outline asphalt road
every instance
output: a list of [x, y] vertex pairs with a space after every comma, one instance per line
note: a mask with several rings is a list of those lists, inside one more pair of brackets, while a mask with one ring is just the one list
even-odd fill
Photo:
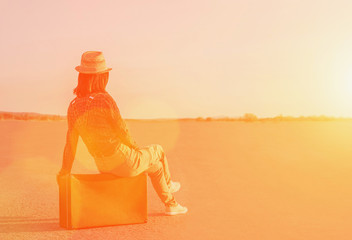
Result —
[[[66, 122], [12, 121], [0, 121], [0, 239], [46, 239], [135, 239], [203, 239], [286, 239], [320, 239], [351, 239], [352, 235], [352, 183], [352, 149], [352, 122], [259, 123], [219, 122], [205, 122], [187, 121], [183, 122], [137, 121], [128, 122], [132, 134], [141, 145], [157, 143], [165, 146], [173, 179], [182, 182], [182, 189], [174, 195], [178, 201], [189, 208], [189, 214], [171, 217], [163, 215], [164, 209], [148, 179], [148, 223], [140, 224], [77, 230], [65, 230], [59, 226], [58, 189], [54, 176], [60, 168], [65, 138]], [[79, 145], [73, 173], [94, 173], [96, 170], [93, 162], [83, 145]]]

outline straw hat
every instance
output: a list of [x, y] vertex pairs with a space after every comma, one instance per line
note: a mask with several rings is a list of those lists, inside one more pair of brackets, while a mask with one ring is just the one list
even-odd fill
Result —
[[106, 66], [105, 59], [102, 52], [96, 51], [87, 51], [82, 54], [81, 60], [81, 64], [75, 68], [78, 72], [88, 74], [101, 73], [107, 72], [113, 69]]

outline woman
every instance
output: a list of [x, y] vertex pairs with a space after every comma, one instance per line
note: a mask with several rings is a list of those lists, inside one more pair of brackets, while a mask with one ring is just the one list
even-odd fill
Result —
[[147, 172], [151, 179], [153, 186], [159, 197], [166, 207], [165, 213], [168, 215], [182, 214], [187, 212], [187, 208], [182, 206], [176, 202], [172, 194], [180, 189], [180, 183], [171, 181], [169, 172], [167, 159], [161, 146], [155, 144], [140, 149], [131, 137], [124, 121], [121, 117], [119, 110], [114, 100], [105, 90], [108, 81], [110, 68], [107, 68], [105, 62], [102, 52], [89, 51], [82, 54], [81, 64], [75, 68], [79, 73], [78, 80], [78, 84], [74, 91], [77, 96], [69, 105], [67, 114], [68, 124], [68, 128], [62, 166], [59, 175], [69, 174], [71, 170], [76, 151], [78, 136], [81, 136], [90, 153], [94, 158], [96, 165], [100, 172], [105, 173], [111, 173], [123, 177], [128, 177], [135, 176], [143, 172]]

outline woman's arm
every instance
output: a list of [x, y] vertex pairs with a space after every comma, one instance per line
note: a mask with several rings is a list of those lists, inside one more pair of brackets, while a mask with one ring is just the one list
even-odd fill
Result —
[[70, 103], [67, 113], [67, 117], [68, 129], [66, 136], [66, 142], [64, 150], [63, 158], [62, 167], [59, 173], [60, 174], [66, 174], [70, 173], [72, 167], [76, 152], [76, 150], [79, 134], [75, 127], [74, 126], [74, 119], [73, 115], [72, 104], [74, 103], [75, 99]]
[[76, 152], [76, 150], [78, 139], [79, 134], [78, 133], [74, 128], [69, 128], [67, 132], [66, 139], [66, 144], [64, 150], [63, 158], [62, 167], [59, 173], [60, 174], [67, 174], [71, 171]]
[[110, 95], [111, 99], [111, 103], [112, 105], [110, 108], [112, 119], [113, 126], [119, 134], [120, 138], [122, 142], [123, 143], [128, 146], [135, 149], [138, 149], [138, 145], [137, 144], [130, 134], [130, 133], [125, 122], [122, 118], [119, 110], [116, 103], [112, 98]]
[[135, 141], [130, 134], [129, 129], [128, 129], [126, 124], [124, 120], [123, 120], [121, 116], [120, 117], [120, 121], [119, 119], [120, 125], [120, 130], [122, 139], [121, 139], [123, 143], [132, 148], [137, 149], [138, 149], [137, 143]]

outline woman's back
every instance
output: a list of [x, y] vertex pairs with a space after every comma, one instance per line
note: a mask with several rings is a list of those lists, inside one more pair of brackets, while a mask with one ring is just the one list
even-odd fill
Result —
[[115, 103], [111, 96], [107, 93], [93, 93], [85, 97], [75, 98], [70, 104], [68, 110], [68, 119], [69, 127], [75, 128], [86, 145], [90, 153], [95, 157], [106, 156], [113, 154], [115, 149], [120, 143], [119, 135], [115, 126], [116, 124], [113, 116], [115, 111]]

